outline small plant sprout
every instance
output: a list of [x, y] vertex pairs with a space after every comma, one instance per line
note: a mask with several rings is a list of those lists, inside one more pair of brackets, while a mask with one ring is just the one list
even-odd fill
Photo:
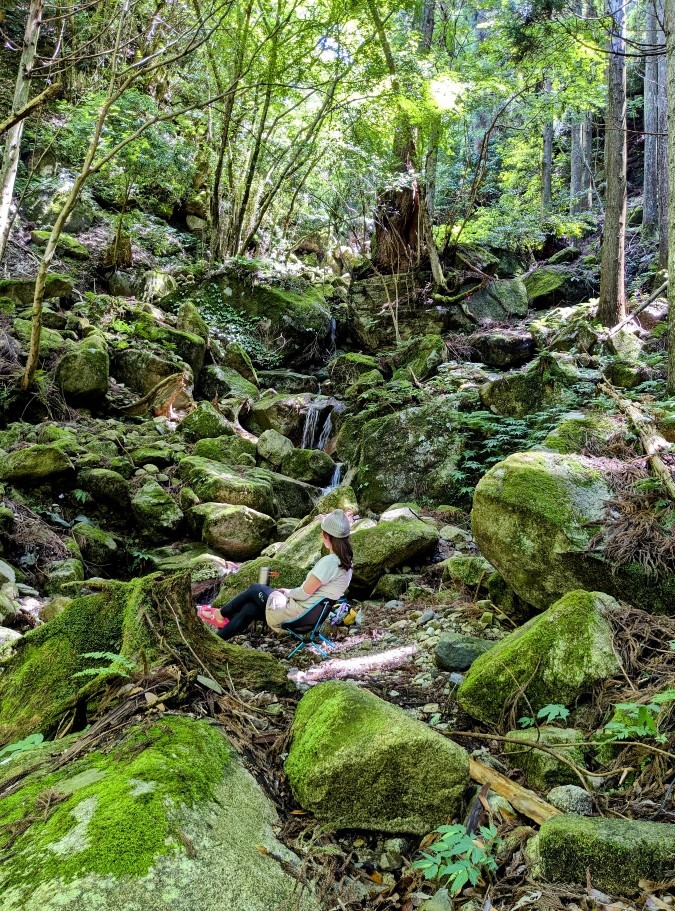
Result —
[[641, 739], [642, 738], [652, 738], [660, 743], [666, 743], [667, 736], [658, 730], [658, 722], [663, 706], [675, 701], [675, 690], [667, 689], [658, 694], [654, 695], [649, 703], [642, 704], [632, 703], [619, 703], [614, 706], [615, 711], [611, 721], [605, 725], [604, 731], [609, 741]]
[[537, 713], [536, 719], [530, 716], [524, 716], [518, 719], [518, 723], [521, 728], [529, 728], [534, 726], [539, 720], [549, 724], [555, 721], [565, 721], [569, 715], [569, 710], [564, 706], [560, 704], [548, 704], [540, 709]]
[[501, 843], [494, 826], [480, 827], [478, 834], [471, 836], [463, 824], [440, 826], [435, 832], [440, 836], [422, 855], [422, 859], [415, 861], [413, 867], [422, 871], [426, 879], [440, 881], [448, 885], [452, 895], [458, 895], [467, 884], [476, 885], [481, 879], [494, 873], [497, 869], [495, 854]]

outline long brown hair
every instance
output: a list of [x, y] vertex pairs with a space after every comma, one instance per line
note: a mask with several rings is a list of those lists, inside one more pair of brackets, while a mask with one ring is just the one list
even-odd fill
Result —
[[338, 558], [340, 567], [346, 570], [350, 570], [353, 565], [353, 552], [350, 535], [344, 538], [335, 537], [325, 532], [325, 533], [330, 540], [333, 552]]

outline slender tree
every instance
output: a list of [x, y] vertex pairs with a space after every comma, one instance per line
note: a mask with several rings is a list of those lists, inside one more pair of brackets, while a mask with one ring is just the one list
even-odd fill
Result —
[[603, 325], [612, 327], [625, 317], [625, 237], [627, 194], [627, 120], [625, 36], [625, 0], [607, 0], [607, 12], [611, 22], [610, 52], [608, 64], [608, 97], [605, 127], [606, 131], [605, 144], [606, 198], [602, 246], [600, 293], [598, 316]]
[[[675, 0], [665, 0], [666, 73], [667, 87], [667, 114], [670, 122], [675, 124]], [[667, 391], [670, 396], [675, 395], [675, 292], [671, 283], [669, 287], [668, 344], [668, 364]], [[669, 241], [668, 246], [669, 254], [668, 265], [669, 275], [675, 275], [675, 168], [671, 165], [668, 169], [669, 207]], [[668, 136], [668, 158], [670, 163], [675, 163], [675, 131], [671, 131]]]
[[645, 57], [644, 86], [644, 126], [645, 130], [644, 145], [643, 214], [643, 231], [646, 236], [655, 235], [658, 229], [658, 129], [659, 113], [658, 108], [659, 88], [658, 58], [654, 53], [658, 40], [657, 0], [647, 0], [646, 13], [646, 35], [647, 53]]
[[[24, 122], [23, 118], [7, 130], [0, 178], [0, 262], [4, 257], [12, 222], [12, 201], [20, 154]], [[35, 60], [45, 0], [31, 0], [24, 36], [11, 113], [19, 113], [28, 103], [30, 94], [31, 76]]]

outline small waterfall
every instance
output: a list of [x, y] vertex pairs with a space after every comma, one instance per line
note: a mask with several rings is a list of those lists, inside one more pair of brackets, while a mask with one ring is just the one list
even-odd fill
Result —
[[330, 344], [331, 350], [335, 350], [336, 338], [336, 320], [333, 316], [331, 319], [330, 340]]
[[337, 463], [330, 481], [328, 485], [323, 489], [323, 493], [325, 494], [333, 490], [339, 486], [342, 473], [344, 466], [342, 463]]
[[301, 449], [311, 449], [315, 448], [314, 443], [317, 431], [319, 415], [319, 409], [312, 405], [310, 405], [306, 414], [301, 443]]
[[327, 444], [329, 440], [333, 430], [331, 413], [329, 412], [318, 439], [316, 446], [317, 450], [323, 450]]

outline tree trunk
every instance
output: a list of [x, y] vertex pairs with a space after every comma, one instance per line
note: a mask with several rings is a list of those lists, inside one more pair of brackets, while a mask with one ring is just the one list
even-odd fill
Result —
[[[670, 122], [675, 124], [675, 0], [665, 0], [666, 67], [667, 85], [667, 114]], [[669, 286], [668, 344], [668, 366], [667, 393], [671, 396], [675, 394], [675, 282]], [[675, 256], [675, 168], [670, 167], [668, 173], [669, 203], [668, 207], [669, 219], [669, 260], [668, 265], [670, 274], [675, 276]], [[668, 157], [670, 162], [675, 162], [675, 130], [668, 135]]]
[[580, 122], [571, 124], [571, 165], [570, 188], [570, 214], [575, 215], [592, 210], [591, 169], [591, 158], [590, 154], [592, 133], [590, 115], [586, 114]]
[[607, 0], [607, 10], [613, 21], [608, 68], [608, 101], [606, 117], [605, 160], [606, 184], [606, 200], [602, 247], [600, 293], [598, 317], [603, 325], [611, 327], [625, 317], [625, 241], [627, 184], [626, 179], [627, 152], [626, 129], [626, 75], [625, 40], [625, 6], [622, 0]]
[[[658, 124], [657, 155], [658, 209], [659, 267], [664, 270], [668, 268], [669, 230], [669, 200], [670, 196], [668, 163], [669, 159], [668, 140], [667, 69], [666, 53], [658, 55]], [[661, 46], [666, 45], [666, 36], [663, 28], [664, 14], [663, 0], [657, 0], [657, 16], [658, 20], [657, 43]]]
[[[552, 121], [545, 125], [543, 135], [542, 172], [542, 189], [541, 193], [542, 207], [542, 211], [550, 211], [552, 203], [552, 177], [554, 125]], [[545, 94], [550, 95], [552, 90], [551, 80], [547, 78], [544, 83], [543, 90]]]
[[[643, 235], [648, 236], [655, 236], [658, 224], [658, 167], [657, 163], [658, 151], [658, 122], [659, 118], [658, 107], [659, 82], [658, 77], [658, 57], [649, 52], [645, 58], [644, 93], [644, 168], [643, 191]], [[657, 0], [648, 0], [646, 11], [646, 42], [650, 52], [658, 42]]]
[[[19, 159], [24, 120], [22, 120], [9, 129], [6, 138], [0, 180], [0, 261], [4, 258], [12, 221], [11, 206]], [[43, 10], [44, 0], [31, 0], [23, 42], [23, 46], [15, 88], [12, 109], [13, 114], [25, 107], [29, 99], [31, 74], [35, 58]]]

